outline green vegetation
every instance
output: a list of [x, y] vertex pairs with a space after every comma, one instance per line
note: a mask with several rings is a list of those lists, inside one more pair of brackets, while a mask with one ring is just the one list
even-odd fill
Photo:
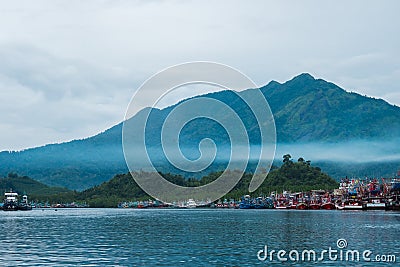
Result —
[[[21, 177], [14, 173], [10, 173], [7, 178], [0, 178], [0, 188], [3, 192], [12, 189], [20, 194], [27, 193], [30, 199], [38, 202], [61, 203], [70, 203], [75, 201], [88, 203], [90, 207], [116, 207], [119, 202], [126, 201], [132, 201], [147, 200], [151, 197], [146, 194], [136, 183], [130, 174], [118, 174], [108, 181], [81, 192], [72, 191], [65, 188], [51, 187], [31, 179], [25, 176]], [[290, 154], [283, 155], [283, 164], [280, 168], [274, 167], [260, 187], [251, 194], [256, 195], [268, 194], [273, 191], [281, 192], [284, 190], [301, 191], [305, 191], [313, 189], [322, 189], [331, 190], [338, 187], [338, 183], [326, 174], [322, 173], [320, 168], [311, 166], [311, 162], [299, 157], [298, 162], [292, 162]], [[165, 174], [160, 173], [164, 178], [175, 184], [183, 186], [199, 186], [207, 184], [218, 178], [222, 172], [215, 172], [198, 179], [192, 178], [186, 179], [182, 176], [169, 173]], [[242, 196], [249, 193], [248, 187], [252, 178], [252, 173], [245, 173], [237, 185], [224, 197], [238, 199]]]
[[[147, 200], [151, 198], [138, 186], [130, 174], [128, 173], [116, 175], [109, 181], [81, 192], [72, 191], [64, 188], [60, 188], [50, 187], [33, 180], [27, 177], [20, 177], [15, 174], [10, 174], [8, 178], [4, 178], [0, 179], [0, 188], [7, 191], [11, 188], [19, 193], [27, 193], [31, 200], [54, 203], [68, 203], [76, 201], [88, 203], [90, 207], [115, 207], [119, 202], [128, 201], [132, 201]], [[313, 189], [322, 189], [331, 190], [338, 187], [338, 183], [327, 175], [321, 172], [321, 169], [317, 167], [312, 167], [310, 161], [299, 158], [297, 162], [292, 161], [290, 155], [284, 155], [283, 165], [280, 168], [274, 167], [260, 187], [251, 194], [256, 195], [268, 194], [273, 191], [280, 192], [284, 190], [301, 191], [305, 191]], [[199, 186], [207, 184], [218, 178], [222, 172], [215, 172], [198, 179], [192, 178], [186, 179], [182, 176], [169, 173], [165, 174], [160, 174], [166, 179], [175, 184], [183, 186]], [[237, 185], [224, 197], [238, 199], [242, 196], [248, 193], [248, 187], [252, 178], [252, 173], [245, 173]]]
[[272, 191], [281, 191], [285, 190], [298, 191], [308, 191], [314, 189], [320, 189], [331, 190], [338, 187], [338, 182], [330, 177], [330, 176], [322, 172], [320, 168], [311, 166], [311, 161], [307, 161], [302, 158], [298, 158], [297, 162], [292, 162], [290, 154], [283, 155], [284, 161], [283, 159], [284, 164], [280, 167], [270, 172], [259, 190]]
[[77, 196], [77, 192], [70, 190], [66, 188], [56, 187], [51, 187], [49, 186], [34, 180], [26, 176], [19, 176], [15, 173], [9, 173], [6, 178], [0, 178], [0, 192], [5, 192], [11, 189], [16, 192], [20, 195], [27, 194], [30, 200], [38, 201], [43, 202], [60, 203], [73, 202], [76, 196]]

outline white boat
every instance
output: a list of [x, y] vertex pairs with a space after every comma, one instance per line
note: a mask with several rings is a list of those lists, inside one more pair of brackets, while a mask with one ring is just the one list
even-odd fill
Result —
[[362, 210], [363, 208], [363, 206], [361, 202], [359, 201], [353, 201], [349, 200], [351, 201], [345, 201], [344, 204], [344, 209], [347, 210]]
[[343, 203], [334, 205], [336, 206], [336, 209], [343, 210], [363, 210], [364, 208], [364, 207], [360, 201], [354, 200], [347, 200]]
[[11, 211], [18, 210], [18, 193], [10, 191], [11, 192], [5, 192], [4, 199], [3, 210], [6, 211]]
[[382, 209], [382, 210], [386, 209], [386, 204], [384, 199], [380, 198], [370, 198], [365, 204], [365, 208], [370, 210], [374, 209], [374, 210], [378, 209]]
[[186, 204], [186, 208], [196, 208], [197, 206], [196, 202], [192, 199], [189, 199]]

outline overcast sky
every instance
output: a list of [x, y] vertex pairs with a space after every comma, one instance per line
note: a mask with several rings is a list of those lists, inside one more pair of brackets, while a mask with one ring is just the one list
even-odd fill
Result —
[[29, 147], [91, 136], [106, 129], [123, 120], [125, 111], [134, 91], [149, 77], [162, 69], [175, 64], [196, 60], [216, 61], [237, 68], [254, 80], [259, 85], [263, 85], [272, 80], [283, 82], [300, 73], [309, 72], [315, 77], [331, 81], [348, 90], [384, 99], [390, 103], [400, 105], [400, 34], [399, 1], [177, 1], [0, 1], [0, 150], [18, 150]]

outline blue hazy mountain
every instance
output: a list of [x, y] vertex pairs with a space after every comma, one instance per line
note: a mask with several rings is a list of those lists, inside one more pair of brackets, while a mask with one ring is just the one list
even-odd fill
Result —
[[[332, 83], [319, 79], [314, 79], [310, 74], [302, 74], [284, 83], [273, 81], [258, 89], [249, 89], [240, 93], [249, 97], [256, 96], [255, 91], [260, 90], [267, 99], [275, 119], [278, 147], [278, 159], [285, 153], [290, 153], [294, 150], [315, 162], [323, 162], [324, 170], [335, 176], [348, 174], [348, 170], [357, 175], [390, 175], [400, 166], [396, 149], [400, 135], [400, 108], [382, 100], [368, 97], [346, 91]], [[128, 171], [124, 160], [121, 142], [122, 123], [92, 137], [59, 144], [53, 144], [17, 152], [0, 152], [0, 175], [6, 176], [10, 172], [15, 172], [21, 175], [27, 175], [49, 185], [65, 186], [69, 188], [81, 190], [111, 179], [116, 173], [124, 173]], [[229, 150], [229, 139], [227, 133], [221, 125], [209, 119], [201, 118], [189, 122], [180, 132], [179, 141], [183, 148], [183, 153], [189, 157], [196, 158], [199, 152], [197, 148], [200, 140], [207, 137], [213, 139], [217, 147], [222, 147], [223, 152]], [[152, 109], [147, 124], [146, 144], [156, 165], [163, 171], [174, 171], [174, 167], [167, 164], [159, 145], [161, 141], [160, 136], [162, 124], [174, 106], [163, 109]], [[260, 141], [260, 130], [256, 127], [257, 121], [250, 109], [237, 94], [231, 91], [222, 91], [205, 95], [227, 104], [238, 114], [248, 133], [250, 143], [256, 147]], [[225, 168], [224, 156], [222, 152], [216, 156], [219, 160], [204, 172]], [[140, 112], [130, 119], [130, 125], [143, 123], [144, 117]], [[377, 164], [382, 167], [380, 173], [373, 173]], [[359, 153], [351, 147], [353, 143], [356, 148], [364, 148]], [[205, 107], [192, 107], [197, 110]], [[347, 166], [341, 169], [338, 165]], [[363, 159], [366, 154], [371, 156]]]

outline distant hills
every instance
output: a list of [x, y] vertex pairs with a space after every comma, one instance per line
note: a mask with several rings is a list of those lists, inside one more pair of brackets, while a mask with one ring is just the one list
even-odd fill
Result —
[[35, 199], [35, 197], [39, 196], [43, 198], [50, 197], [53, 195], [58, 195], [66, 193], [70, 193], [73, 192], [65, 188], [57, 187], [51, 187], [49, 186], [34, 180], [26, 176], [19, 176], [14, 173], [10, 173], [7, 177], [1, 178], [0, 176], [0, 191], [2, 194], [11, 190], [18, 193], [19, 195], [28, 194], [29, 200]]
[[[323, 162], [323, 169], [334, 176], [350, 174], [373, 175], [368, 168], [372, 166], [383, 166], [379, 175], [388, 175], [395, 172], [400, 165], [400, 158], [396, 149], [400, 135], [400, 108], [384, 101], [348, 92], [334, 84], [320, 79], [316, 79], [308, 74], [302, 74], [284, 83], [273, 81], [258, 89], [249, 89], [240, 93], [252, 96], [256, 90], [261, 90], [268, 101], [275, 118], [278, 146], [278, 159], [285, 153], [291, 153], [291, 146], [313, 144], [302, 149], [313, 156], [307, 155], [310, 160]], [[0, 175], [6, 176], [10, 172], [15, 172], [21, 175], [27, 175], [48, 185], [65, 186], [71, 189], [82, 190], [109, 180], [117, 173], [124, 173], [128, 171], [124, 160], [121, 143], [122, 122], [113, 127], [95, 136], [81, 140], [29, 149], [19, 152], [0, 152]], [[182, 131], [180, 141], [183, 146], [197, 148], [199, 141], [205, 137], [212, 138], [219, 147], [229, 145], [226, 133], [221, 126], [210, 120], [198, 119], [189, 123]], [[227, 104], [238, 113], [249, 134], [250, 144], [257, 145], [260, 140], [260, 134], [255, 126], [256, 120], [248, 108], [235, 93], [227, 90], [206, 95], [208, 97], [217, 99]], [[160, 110], [152, 109], [147, 128], [151, 133], [147, 144], [152, 150], [155, 161], [165, 171], [172, 170], [169, 165], [163, 165], [165, 159], [159, 156], [160, 148], [156, 146], [160, 143], [161, 124], [174, 106]], [[360, 162], [366, 153], [373, 155], [380, 153], [387, 157], [384, 166], [377, 160], [371, 164], [352, 164], [351, 160], [346, 159], [346, 164], [339, 164], [341, 153], [344, 157], [348, 152], [360, 156], [353, 162]], [[345, 151], [330, 153], [322, 146], [317, 149], [315, 145], [328, 144], [332, 147], [339, 146], [343, 141], [347, 143]], [[370, 150], [358, 153], [349, 147], [354, 142], [365, 142], [365, 147]], [[376, 144], [380, 142], [390, 142], [390, 148], [386, 145], [374, 151], [376, 147], [368, 145], [370, 141]], [[220, 161], [206, 171], [214, 171], [224, 167], [224, 162]], [[141, 121], [140, 112], [131, 120]], [[197, 150], [187, 152], [195, 158]], [[350, 167], [352, 173], [348, 173]]]

